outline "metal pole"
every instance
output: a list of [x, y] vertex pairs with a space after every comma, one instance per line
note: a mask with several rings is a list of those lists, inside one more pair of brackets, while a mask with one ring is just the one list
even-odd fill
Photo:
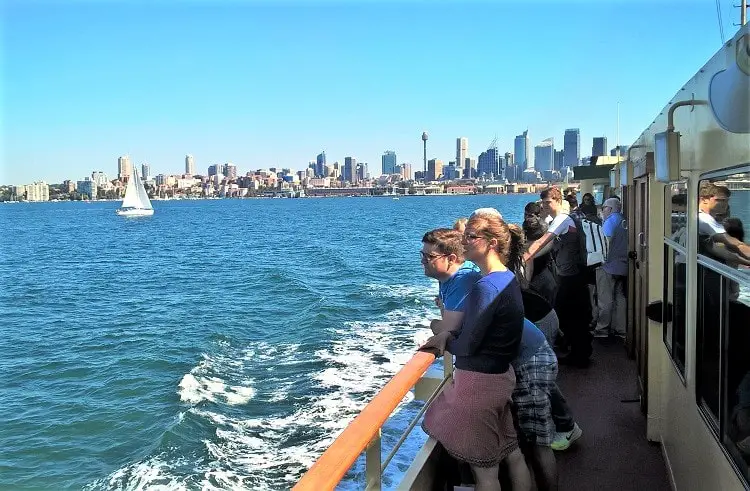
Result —
[[427, 144], [427, 140], [424, 140], [423, 144], [423, 152], [424, 150], [423, 159], [423, 176], [426, 177], [427, 165], [426, 148]]
[[617, 105], [617, 119], [616, 142], [616, 151], [617, 161], [619, 164], [620, 158], [620, 142], [619, 138], [620, 134], [619, 135], [620, 127], [620, 104], [618, 100]]
[[741, 3], [741, 20], [740, 25], [743, 26], [746, 24], [747, 20], [747, 0], [742, 0]]

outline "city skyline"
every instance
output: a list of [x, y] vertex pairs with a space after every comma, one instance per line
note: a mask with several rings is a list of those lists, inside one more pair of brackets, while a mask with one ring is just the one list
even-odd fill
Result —
[[[114, 175], [117, 156], [129, 155], [133, 166], [149, 163], [152, 174], [176, 174], [186, 167], [185, 154], [194, 155], [196, 173], [203, 173], [211, 165], [234, 162], [242, 172], [267, 167], [302, 169], [324, 148], [329, 162], [343, 162], [348, 155], [370, 164], [371, 173], [380, 166], [383, 149], [393, 149], [401, 162], [422, 169], [422, 131], [428, 131], [427, 158], [449, 162], [456, 153], [456, 138], [467, 137], [470, 157], [476, 159], [497, 136], [500, 154], [513, 150], [514, 138], [528, 127], [532, 148], [548, 137], [563, 143], [565, 128], [580, 128], [581, 158], [587, 156], [594, 136], [606, 136], [611, 150], [617, 143], [617, 105], [620, 101], [620, 145], [630, 145], [690, 74], [691, 67], [702, 64], [719, 46], [714, 6], [688, 2], [677, 9], [670, 3], [550, 3], [543, 9], [513, 3], [437, 4], [426, 10], [420, 4], [275, 4], [265, 3], [209, 5], [69, 4], [11, 1], [4, 4], [5, 42], [3, 153], [0, 168], [0, 183], [13, 184], [42, 180], [53, 183], [88, 175], [95, 169]], [[604, 22], [619, 27], [636, 21], [643, 36], [592, 39], [589, 26]], [[465, 20], [454, 36], [431, 36], [435, 25], [449, 23], [458, 14]], [[541, 76], [534, 52], [547, 56], [546, 72], [555, 74], [553, 83]], [[660, 57], [642, 57], [643, 52], [674, 52], [666, 65]], [[502, 18], [513, 18], [503, 31], [486, 28]], [[405, 47], [425, 44], [418, 56], [403, 53]], [[607, 61], [598, 72], [589, 70], [591, 58]], [[729, 30], [732, 13], [728, 11], [725, 26]], [[529, 77], [508, 76], [509, 70]]]

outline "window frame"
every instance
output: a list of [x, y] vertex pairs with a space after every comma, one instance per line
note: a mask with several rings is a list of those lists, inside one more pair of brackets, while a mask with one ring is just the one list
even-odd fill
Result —
[[[724, 286], [727, 281], [734, 281], [745, 286], [750, 285], [748, 278], [737, 270], [696, 251], [695, 283], [694, 328], [695, 343], [694, 348], [695, 364], [693, 368], [695, 375], [695, 400], [699, 413], [709, 429], [715, 436], [718, 444], [744, 485], [750, 489], [750, 464], [747, 464], [737, 450], [737, 443], [731, 440], [727, 430], [731, 422], [731, 410], [727, 410], [731, 400], [729, 383], [730, 379], [728, 361], [729, 326], [730, 322], [728, 301], [725, 296], [726, 289]], [[719, 360], [718, 365], [719, 393], [719, 407], [717, 416], [708, 406], [701, 394], [701, 369], [703, 361], [701, 335], [702, 324], [698, 324], [702, 317], [703, 299], [701, 295], [702, 282], [700, 283], [704, 269], [719, 275], [720, 280], [719, 305]], [[698, 176], [697, 190], [703, 181], [716, 181], [739, 174], [750, 174], [750, 162], [735, 166], [703, 173]], [[692, 224], [688, 231], [692, 241], [697, 236], [698, 216], [688, 222]], [[669, 243], [669, 246], [679, 245], [665, 238], [665, 244]]]
[[[688, 324], [687, 307], [688, 290], [686, 286], [684, 294], [685, 316], [684, 314], [683, 339], [685, 340], [682, 353], [682, 362], [675, 355], [675, 346], [674, 342], [675, 334], [673, 320], [667, 321], [669, 305], [674, 309], [674, 270], [675, 264], [674, 257], [678, 254], [682, 254], [686, 258], [685, 267], [685, 274], [687, 282], [687, 248], [671, 238], [673, 234], [672, 227], [671, 187], [675, 185], [685, 185], [685, 194], [689, 196], [689, 181], [685, 178], [670, 182], [664, 187], [665, 215], [663, 237], [664, 254], [662, 271], [663, 275], [662, 308], [663, 329], [662, 341], [669, 355], [670, 360], [683, 386], [687, 387], [686, 369]], [[686, 234], [690, 234], [689, 217], [686, 209], [685, 218]], [[667, 261], [671, 249], [673, 256], [673, 261]]]

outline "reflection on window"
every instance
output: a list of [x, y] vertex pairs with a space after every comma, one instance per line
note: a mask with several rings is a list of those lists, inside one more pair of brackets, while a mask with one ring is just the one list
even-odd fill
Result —
[[744, 229], [750, 222], [750, 169], [719, 178], [700, 181], [699, 189], [698, 246], [699, 257], [697, 285], [697, 400], [715, 424], [715, 429], [721, 436], [722, 442], [737, 465], [747, 477], [750, 460], [750, 321], [750, 248]]
[[686, 259], [687, 185], [684, 181], [668, 185], [665, 195], [666, 201], [666, 209], [670, 211], [671, 218], [665, 225], [665, 236], [675, 243], [665, 245], [664, 284], [664, 341], [672, 358], [680, 373], [684, 375], [685, 354], [686, 310], [685, 304], [686, 294]]

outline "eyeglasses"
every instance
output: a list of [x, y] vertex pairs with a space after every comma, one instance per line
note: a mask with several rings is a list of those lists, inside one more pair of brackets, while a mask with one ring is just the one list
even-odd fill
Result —
[[476, 234], [464, 234], [464, 238], [468, 241], [473, 241], [477, 239], [484, 238], [484, 236]]
[[429, 262], [438, 258], [448, 256], [448, 254], [429, 254], [422, 251], [420, 251], [420, 256], [422, 261], [425, 262]]

